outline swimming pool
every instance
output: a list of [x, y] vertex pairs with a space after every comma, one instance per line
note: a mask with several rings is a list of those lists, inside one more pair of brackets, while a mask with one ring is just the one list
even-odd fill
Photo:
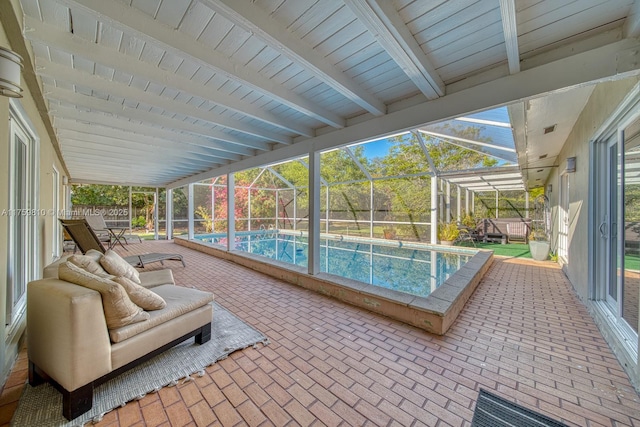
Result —
[[[321, 237], [320, 263], [322, 272], [413, 295], [424, 297], [429, 295], [464, 265], [477, 251], [461, 249], [446, 251], [441, 248], [437, 250], [426, 245], [415, 245], [394, 241], [366, 241], [362, 239], [342, 237]], [[308, 262], [308, 237], [299, 233], [280, 232], [267, 230], [248, 233], [236, 233], [236, 249], [245, 252], [296, 265], [306, 267]], [[226, 245], [226, 234], [206, 234], [193, 237], [204, 242]]]

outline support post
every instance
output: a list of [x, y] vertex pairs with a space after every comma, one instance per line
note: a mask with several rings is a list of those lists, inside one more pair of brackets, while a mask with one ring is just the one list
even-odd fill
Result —
[[158, 204], [159, 200], [159, 189], [160, 188], [156, 187], [154, 195], [154, 240], [158, 240], [159, 238], [159, 208]]
[[446, 185], [445, 190], [446, 191], [445, 196], [445, 222], [449, 222], [452, 218], [451, 213], [451, 187], [450, 182], [447, 181], [445, 185]]
[[456, 186], [457, 203], [456, 208], [456, 219], [459, 224], [461, 220], [461, 190], [460, 186]]
[[437, 244], [438, 242], [437, 232], [438, 218], [438, 179], [435, 175], [431, 179], [431, 228], [430, 239], [432, 244]]
[[496, 190], [495, 203], [495, 214], [496, 220], [499, 216], [499, 211], [498, 213], [499, 207], [499, 194], [498, 190]]
[[191, 182], [188, 186], [188, 240], [194, 240], [194, 184]]
[[473, 191], [471, 191], [471, 209], [474, 213], [475, 215], [475, 192]]
[[171, 240], [173, 237], [173, 189], [166, 189], [166, 234], [167, 240]]
[[329, 234], [329, 226], [330, 208], [330, 204], [329, 206], [330, 201], [330, 197], [329, 190], [330, 188], [328, 184], [326, 186], [326, 201], [325, 222], [325, 233]]
[[470, 207], [469, 199], [470, 195], [470, 193], [469, 189], [465, 189], [465, 212], [466, 214], [470, 214], [471, 213], [469, 209]]
[[[251, 231], [251, 188], [249, 188], [251, 187], [247, 188], [248, 196], [247, 194], [248, 209], [247, 228], [248, 231]], [[277, 214], [276, 216], [276, 225], [277, 223]]]
[[[320, 272], [320, 187], [321, 182], [320, 175], [320, 153], [312, 150], [309, 154], [309, 220], [308, 243], [308, 274], [315, 275]], [[327, 213], [329, 207], [327, 202]], [[327, 197], [328, 195], [328, 186], [327, 188]]]
[[370, 238], [373, 238], [374, 232], [373, 234], [374, 214], [374, 190], [373, 181], [371, 180], [369, 181], [370, 185]]
[[529, 208], [530, 210], [530, 195], [528, 191], [525, 194], [525, 217], [528, 218], [530, 217]]
[[297, 228], [297, 190], [294, 186], [293, 193], [294, 193], [293, 206], [293, 227], [292, 225], [293, 230], [296, 230]]
[[215, 234], [215, 202], [216, 198], [215, 191], [215, 181], [213, 180], [212, 179], [211, 190], [211, 232]]
[[227, 231], [227, 250], [230, 251], [235, 249], [235, 177], [233, 173], [227, 174], [227, 224], [228, 222]]
[[132, 232], [132, 188], [133, 187], [129, 186], [129, 190], [128, 207], [129, 227], [129, 234], [133, 233]]

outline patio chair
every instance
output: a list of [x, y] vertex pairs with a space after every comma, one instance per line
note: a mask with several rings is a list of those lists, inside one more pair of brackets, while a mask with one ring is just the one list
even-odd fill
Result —
[[[91, 249], [97, 250], [102, 253], [107, 252], [101, 240], [86, 220], [87, 219], [59, 219], [64, 229], [74, 241], [77, 248], [84, 254]], [[130, 264], [135, 267], [139, 267], [144, 268], [147, 263], [159, 262], [163, 265], [165, 260], [173, 260], [180, 261], [184, 267], [186, 265], [181, 254], [163, 253], [149, 253], [129, 256], [123, 258]]]
[[103, 216], [99, 211], [96, 211], [92, 214], [85, 215], [85, 218], [91, 227], [98, 236], [107, 234], [110, 238], [109, 249], [112, 249], [117, 243], [126, 250], [122, 243], [123, 239], [127, 245], [129, 239], [137, 238], [141, 243], [141, 238], [138, 236], [124, 233], [129, 229], [126, 227], [118, 227], [108, 226]]
[[528, 243], [529, 226], [524, 222], [510, 222], [506, 224], [507, 230], [507, 235], [508, 241], [517, 240], [521, 240], [525, 243]]

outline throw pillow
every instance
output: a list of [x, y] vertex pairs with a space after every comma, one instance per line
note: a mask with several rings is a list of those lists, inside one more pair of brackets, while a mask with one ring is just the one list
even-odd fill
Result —
[[113, 278], [112, 280], [118, 283], [124, 288], [132, 302], [145, 310], [159, 310], [166, 307], [166, 301], [161, 296], [150, 290], [134, 282], [128, 278], [123, 276]]
[[101, 265], [99, 262], [99, 258], [97, 259], [91, 256], [83, 255], [72, 255], [66, 260], [77, 266], [91, 273], [101, 277], [105, 277], [107, 276], [112, 277]]
[[132, 302], [123, 287], [119, 284], [111, 280], [97, 276], [88, 272], [69, 262], [65, 262], [60, 264], [58, 273], [59, 279], [98, 291], [101, 295], [104, 313], [108, 329], [115, 329], [126, 325], [150, 319], [150, 315]]
[[117, 277], [123, 276], [128, 278], [138, 284], [140, 284], [139, 272], [119, 255], [115, 252], [111, 250], [107, 250], [100, 260], [100, 263], [107, 272]]

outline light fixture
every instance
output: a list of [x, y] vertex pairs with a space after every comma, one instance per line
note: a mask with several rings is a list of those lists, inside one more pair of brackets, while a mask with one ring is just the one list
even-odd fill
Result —
[[547, 134], [552, 132], [555, 131], [556, 127], [556, 124], [549, 126], [544, 128], [543, 131], [544, 134]]
[[16, 98], [22, 97], [20, 83], [20, 78], [22, 66], [22, 57], [16, 53], [0, 46], [0, 95]]

